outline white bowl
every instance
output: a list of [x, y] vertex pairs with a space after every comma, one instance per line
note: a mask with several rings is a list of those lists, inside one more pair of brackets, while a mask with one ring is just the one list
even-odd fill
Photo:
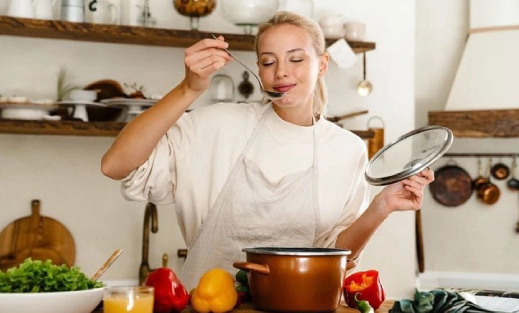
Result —
[[102, 300], [105, 287], [87, 290], [62, 292], [23, 293], [0, 293], [0, 313], [91, 313]]

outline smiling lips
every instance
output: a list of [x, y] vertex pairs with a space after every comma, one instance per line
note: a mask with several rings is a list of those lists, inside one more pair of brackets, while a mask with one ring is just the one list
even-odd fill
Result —
[[288, 84], [278, 84], [273, 87], [273, 89], [279, 92], [286, 92], [290, 90], [296, 86], [296, 84], [290, 84], [286, 83]]

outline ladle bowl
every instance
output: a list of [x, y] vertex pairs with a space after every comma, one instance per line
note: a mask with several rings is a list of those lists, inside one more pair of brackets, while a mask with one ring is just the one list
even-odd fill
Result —
[[[262, 83], [259, 77], [247, 66], [243, 63], [230, 52], [226, 49], [222, 49], [230, 56], [240, 64], [247, 70], [256, 78], [258, 82], [260, 87], [260, 91], [263, 95], [265, 97], [269, 99], [270, 100], [279, 100], [284, 94], [284, 92], [270, 91], [269, 91], [264, 88]], [[218, 39], [213, 33], [212, 36], [214, 39], [218, 40]]]

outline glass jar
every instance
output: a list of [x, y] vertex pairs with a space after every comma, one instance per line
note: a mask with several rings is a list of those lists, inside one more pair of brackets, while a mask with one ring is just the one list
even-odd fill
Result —
[[214, 75], [211, 79], [209, 91], [211, 100], [218, 102], [230, 102], [234, 101], [235, 97], [234, 86], [234, 82], [231, 77], [223, 72]]
[[216, 6], [216, 0], [173, 0], [174, 7], [177, 12], [182, 15], [190, 17], [190, 26], [191, 30], [198, 30], [199, 26], [199, 18], [206, 16], [212, 13]]
[[244, 27], [245, 34], [253, 34], [253, 28], [262, 23], [265, 22], [273, 15], [277, 12], [279, 5], [279, 0], [220, 0], [223, 17], [227, 20], [236, 25]]

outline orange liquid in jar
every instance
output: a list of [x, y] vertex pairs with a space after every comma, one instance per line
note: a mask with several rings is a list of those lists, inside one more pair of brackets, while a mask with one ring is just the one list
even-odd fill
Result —
[[116, 296], [105, 298], [103, 301], [103, 313], [125, 313], [129, 312], [134, 313], [153, 313], [153, 295], [136, 295], [138, 296], [128, 298], [123, 296]]

